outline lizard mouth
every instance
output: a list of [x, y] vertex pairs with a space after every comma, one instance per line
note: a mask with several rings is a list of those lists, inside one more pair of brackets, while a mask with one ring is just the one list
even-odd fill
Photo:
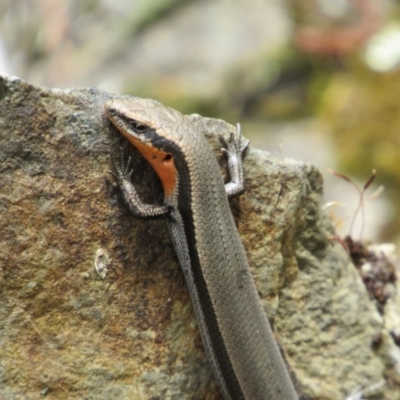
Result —
[[142, 123], [141, 122], [127, 116], [126, 110], [121, 110], [113, 106], [113, 102], [111, 101], [106, 103], [105, 107], [106, 113], [109, 119], [116, 128], [130, 141], [134, 140], [143, 143], [152, 143], [152, 137], [153, 129]]

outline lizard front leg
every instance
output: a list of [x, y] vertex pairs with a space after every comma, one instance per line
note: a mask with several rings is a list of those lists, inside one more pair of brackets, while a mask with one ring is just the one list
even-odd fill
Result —
[[241, 194], [245, 191], [245, 187], [243, 165], [243, 155], [248, 147], [250, 142], [246, 140], [242, 142], [242, 138], [240, 125], [238, 122], [237, 126], [236, 137], [234, 133], [231, 132], [228, 140], [221, 136], [220, 139], [224, 147], [220, 149], [227, 157], [229, 174], [231, 179], [225, 186], [226, 195], [230, 198]]
[[135, 188], [131, 182], [131, 178], [133, 170], [129, 168], [131, 158], [129, 157], [126, 166], [123, 159], [123, 153], [121, 153], [118, 164], [114, 163], [115, 174], [112, 174], [116, 177], [118, 185], [122, 193], [124, 201], [133, 215], [138, 218], [145, 219], [155, 219], [169, 216], [171, 211], [171, 207], [166, 205], [155, 205], [143, 203], [140, 198]]

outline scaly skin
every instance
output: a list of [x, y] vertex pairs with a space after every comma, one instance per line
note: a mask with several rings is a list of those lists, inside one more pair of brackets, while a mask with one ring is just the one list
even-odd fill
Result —
[[216, 159], [205, 137], [196, 131], [189, 118], [152, 100], [132, 98], [112, 100], [106, 104], [106, 112], [109, 119], [128, 140], [133, 144], [150, 163], [160, 177], [164, 187], [165, 197], [163, 206], [143, 205], [138, 198], [136, 192], [123, 169], [118, 168], [118, 180], [126, 201], [135, 215], [142, 218], [167, 217], [169, 229], [188, 287], [204, 345], [224, 399], [269, 400], [293, 400], [298, 398], [275, 340], [264, 310], [262, 306], [250, 271], [245, 252], [230, 211], [227, 195], [235, 195], [243, 190], [243, 174], [241, 156], [248, 143], [242, 143], [239, 130], [236, 136], [232, 134], [225, 145], [229, 168], [233, 182], [224, 185]]

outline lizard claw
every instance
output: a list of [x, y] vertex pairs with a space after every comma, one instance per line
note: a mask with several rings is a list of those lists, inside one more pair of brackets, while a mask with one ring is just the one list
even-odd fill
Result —
[[230, 133], [228, 141], [220, 134], [220, 140], [224, 147], [220, 148], [222, 153], [228, 156], [232, 154], [236, 154], [238, 156], [242, 156], [248, 147], [250, 142], [249, 140], [242, 141], [242, 137], [241, 132], [240, 125], [238, 122], [237, 127], [236, 135], [232, 132]]
[[126, 164], [124, 168], [124, 176], [126, 179], [130, 179], [132, 175], [133, 171], [133, 169], [130, 169], [131, 157], [129, 156]]
[[243, 138], [241, 132], [241, 127], [239, 123], [237, 123], [237, 129], [238, 143], [240, 146], [240, 151], [243, 156], [244, 153], [247, 149], [250, 143], [250, 141], [246, 139], [246, 140], [243, 141]]
[[113, 165], [115, 172], [111, 171], [110, 172], [120, 183], [124, 180], [130, 180], [133, 172], [133, 169], [130, 168], [131, 158], [129, 155], [127, 162], [125, 164], [124, 157], [124, 152], [122, 148], [121, 147], [119, 156], [117, 161], [113, 161]]

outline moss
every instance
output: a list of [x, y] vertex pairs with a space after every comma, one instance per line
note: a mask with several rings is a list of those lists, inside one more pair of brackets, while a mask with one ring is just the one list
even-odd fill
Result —
[[379, 183], [385, 185], [387, 195], [391, 198], [396, 209], [396, 214], [391, 226], [386, 228], [386, 236], [392, 235], [399, 232], [400, 220], [400, 204], [397, 199], [400, 188], [400, 170], [399, 166], [400, 152], [400, 103], [399, 99], [400, 87], [400, 70], [384, 74], [378, 74], [368, 69], [359, 63], [355, 62], [348, 69], [333, 74], [325, 89], [320, 106], [317, 111], [323, 118], [327, 119], [332, 127], [334, 139], [338, 147], [341, 166], [344, 170], [361, 177], [368, 176], [373, 168], [377, 170]]

